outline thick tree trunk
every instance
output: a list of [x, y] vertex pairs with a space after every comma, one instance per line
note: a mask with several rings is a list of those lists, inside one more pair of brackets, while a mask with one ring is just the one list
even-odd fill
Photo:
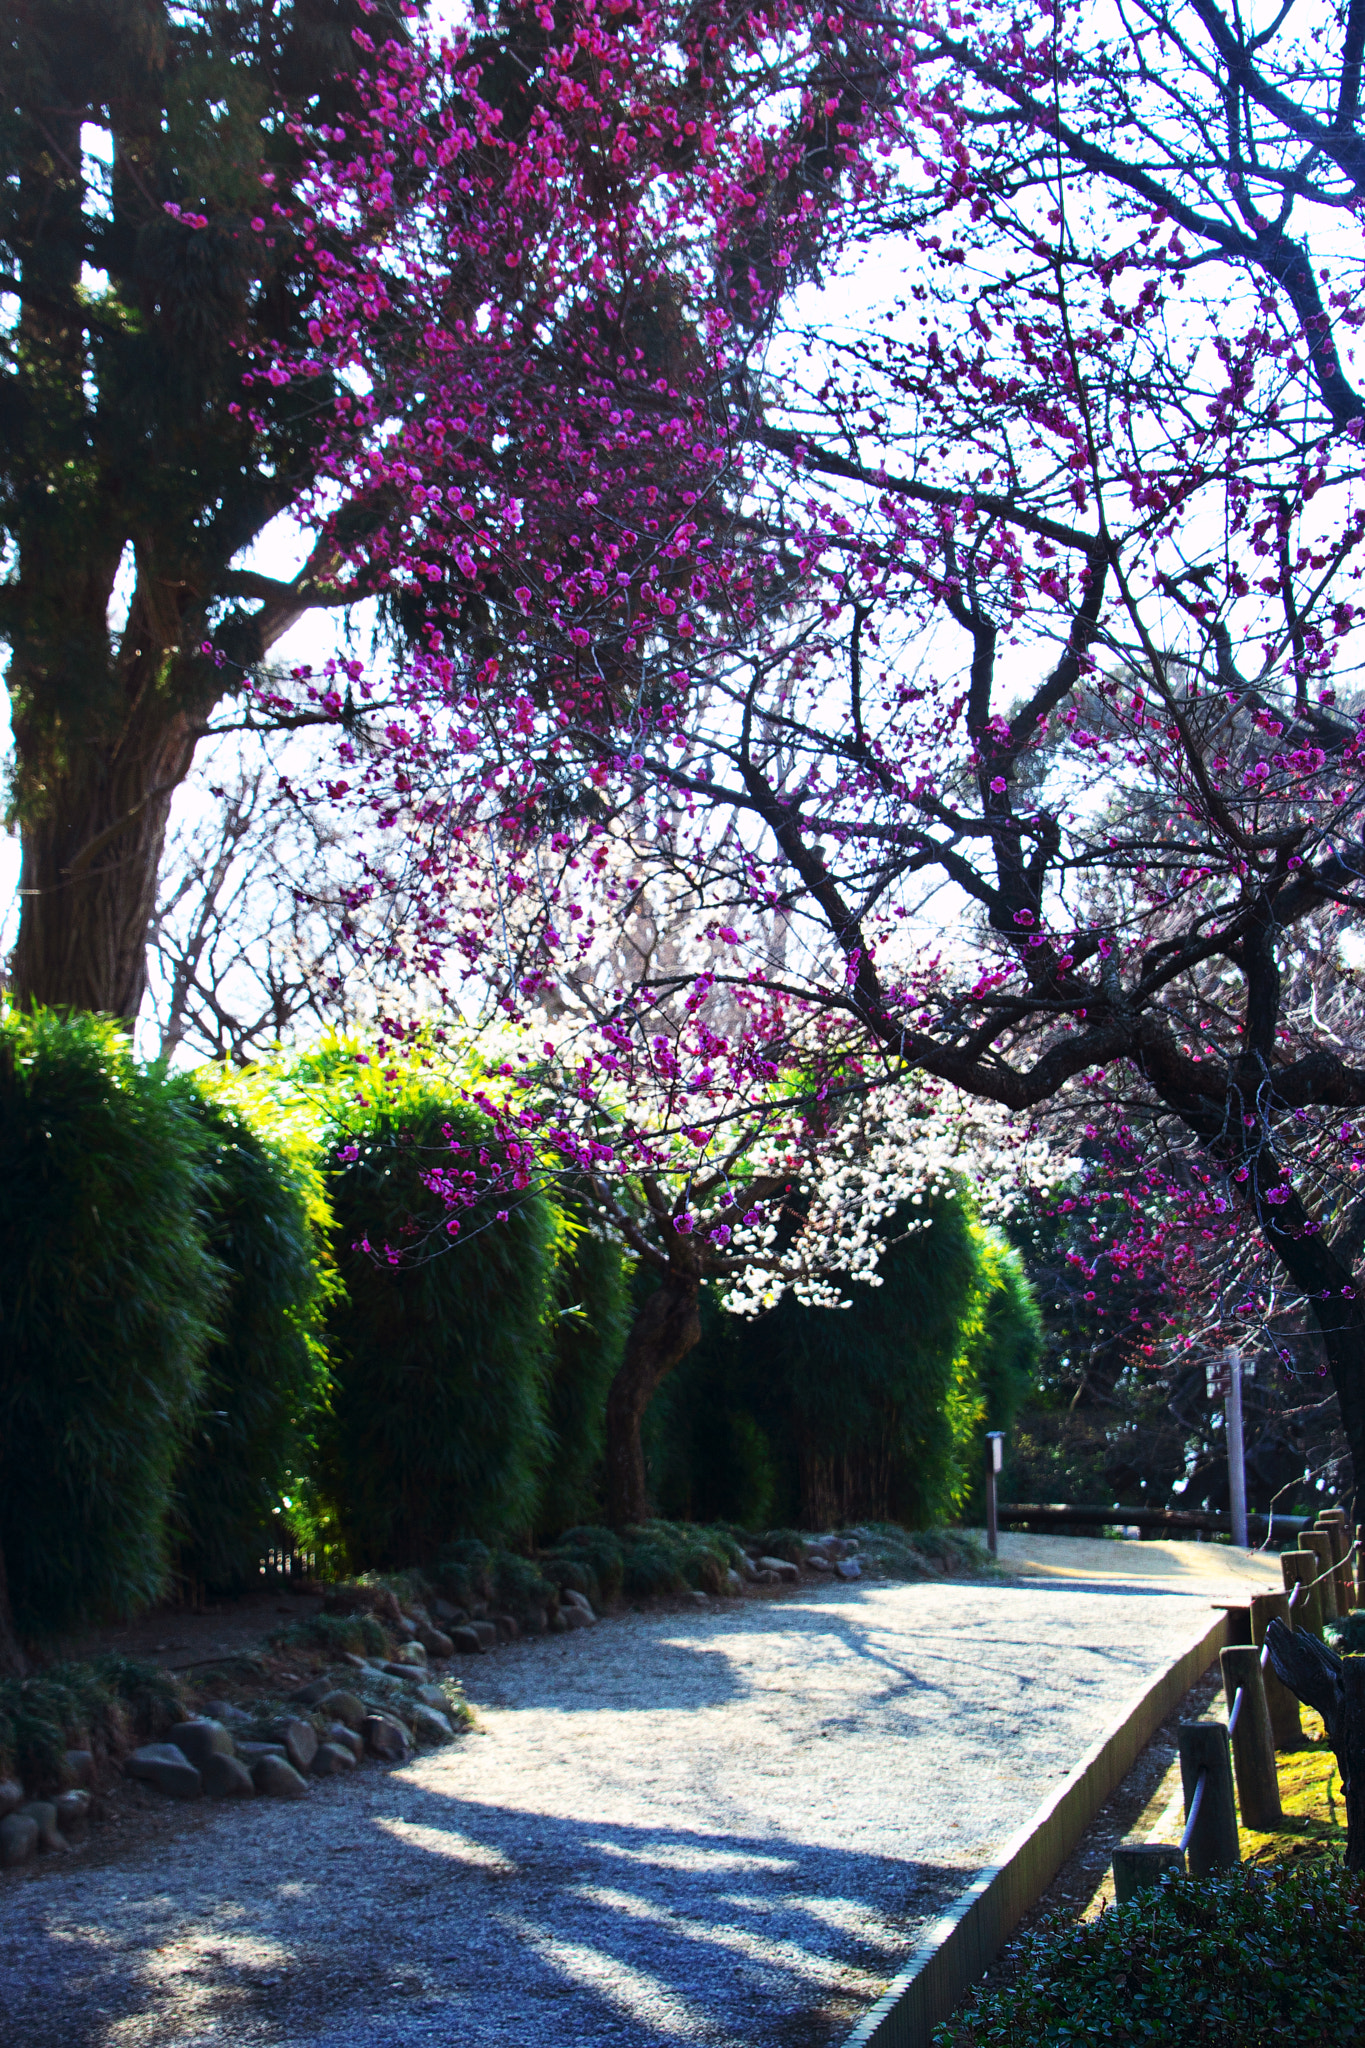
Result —
[[1296, 1697], [1322, 1715], [1328, 1738], [1336, 1753], [1344, 1789], [1347, 1820], [1346, 1868], [1365, 1871], [1365, 1657], [1340, 1658], [1306, 1630], [1291, 1631], [1279, 1618], [1272, 1618], [1265, 1633], [1270, 1662], [1277, 1676]]
[[169, 709], [162, 720], [136, 719], [115, 746], [89, 745], [77, 752], [63, 773], [49, 779], [40, 805], [22, 824], [21, 917], [13, 965], [12, 991], [19, 1002], [107, 1013], [132, 1024], [145, 992], [147, 935], [155, 907], [158, 872], [172, 794], [190, 767], [196, 734], [186, 713]]
[[1318, 1327], [1338, 1402], [1353, 1469], [1348, 1487], [1341, 1490], [1346, 1499], [1356, 1494], [1365, 1475], [1365, 1302], [1357, 1294], [1353, 1259], [1333, 1245], [1316, 1225], [1295, 1192], [1277, 1207], [1264, 1206], [1262, 1227], [1268, 1244], [1309, 1303]]
[[651, 1399], [665, 1378], [697, 1343], [701, 1333], [699, 1302], [700, 1273], [697, 1258], [684, 1243], [670, 1264], [656, 1292], [644, 1303], [631, 1329], [622, 1364], [609, 1390], [606, 1407], [606, 1460], [608, 1515], [612, 1526], [618, 1528], [642, 1522], [649, 1514], [642, 1436], [642, 1422]]

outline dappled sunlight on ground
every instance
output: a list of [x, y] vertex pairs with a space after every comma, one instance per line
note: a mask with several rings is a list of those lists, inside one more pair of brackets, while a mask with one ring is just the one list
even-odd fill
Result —
[[1032, 1813], [1155, 1668], [1209, 1624], [1208, 1599], [1124, 1584], [952, 1581], [831, 1587], [779, 1602], [627, 1615], [563, 1638], [514, 1644], [469, 1672], [483, 1731], [394, 1771], [317, 1784], [307, 1802], [196, 1810], [192, 1826], [122, 1858], [49, 1860], [3, 1890], [0, 1999], [4, 2048], [193, 2048], [212, 2042], [279, 2048], [526, 2048], [547, 2036], [555, 2047], [825, 2048], [843, 2037], [969, 1878]]

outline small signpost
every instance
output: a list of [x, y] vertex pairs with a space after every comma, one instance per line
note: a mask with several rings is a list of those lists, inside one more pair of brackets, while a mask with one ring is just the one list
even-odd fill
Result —
[[993, 1431], [986, 1434], [987, 1459], [986, 1464], [986, 1505], [987, 1543], [990, 1554], [994, 1557], [998, 1551], [998, 1476], [1002, 1470], [1004, 1432]]
[[1253, 1367], [1243, 1367], [1240, 1349], [1230, 1345], [1223, 1355], [1210, 1361], [1206, 1369], [1206, 1385], [1209, 1399], [1224, 1401], [1227, 1438], [1230, 1514], [1233, 1544], [1244, 1549], [1248, 1542], [1242, 1390], [1243, 1378], [1252, 1376]]

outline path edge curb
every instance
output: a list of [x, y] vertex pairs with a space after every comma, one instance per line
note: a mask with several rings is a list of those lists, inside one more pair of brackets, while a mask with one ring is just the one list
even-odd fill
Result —
[[1043, 1808], [1010, 1840], [999, 1862], [984, 1869], [931, 1929], [904, 1969], [846, 2037], [843, 2048], [929, 2048], [934, 2027], [951, 2013], [965, 1992], [983, 1976], [1013, 1928], [1039, 1900], [1109, 1796], [1123, 1780], [1166, 1717], [1215, 1660], [1228, 1638], [1229, 1621], [1224, 1613], [1157, 1675], [1088, 1751]]

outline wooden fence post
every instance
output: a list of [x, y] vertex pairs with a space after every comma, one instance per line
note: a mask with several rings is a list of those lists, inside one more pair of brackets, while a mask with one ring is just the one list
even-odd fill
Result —
[[1315, 1529], [1303, 1532], [1300, 1541], [1303, 1550], [1311, 1551], [1317, 1560], [1314, 1576], [1318, 1582], [1316, 1588], [1320, 1603], [1319, 1611], [1322, 1622], [1337, 1620], [1336, 1580], [1335, 1575], [1335, 1547], [1332, 1535], [1328, 1530]]
[[1116, 1905], [1126, 1904], [1140, 1891], [1155, 1885], [1170, 1871], [1184, 1872], [1185, 1858], [1177, 1846], [1172, 1844], [1141, 1843], [1121, 1845], [1115, 1848], [1112, 1862]]
[[1239, 1691], [1242, 1701], [1231, 1734], [1237, 1793], [1242, 1825], [1269, 1833], [1280, 1826], [1283, 1818], [1270, 1717], [1263, 1682], [1259, 1650], [1253, 1645], [1237, 1645], [1223, 1648], [1219, 1659], [1230, 1715]]
[[1225, 1724], [1209, 1721], [1178, 1724], [1177, 1735], [1185, 1810], [1188, 1820], [1201, 1773], [1207, 1775], [1199, 1812], [1188, 1846], [1188, 1867], [1191, 1875], [1202, 1876], [1222, 1868], [1236, 1867], [1241, 1861], [1228, 1733]]
[[1345, 1509], [1325, 1509], [1318, 1515], [1317, 1528], [1328, 1533], [1333, 1544], [1334, 1586], [1338, 1618], [1344, 1618], [1354, 1604], [1354, 1585], [1351, 1571], [1345, 1560], [1350, 1546], [1350, 1536]]
[[[1298, 1699], [1267, 1664], [1263, 1670], [1263, 1683], [1275, 1748], [1279, 1750], [1296, 1750], [1304, 1745]], [[1264, 1646], [1266, 1629], [1271, 1618], [1277, 1618], [1288, 1627], [1292, 1624], [1286, 1593], [1263, 1593], [1253, 1595], [1250, 1603], [1252, 1639], [1258, 1651]]]
[[1303, 1590], [1293, 1609], [1293, 1626], [1296, 1631], [1305, 1630], [1319, 1638], [1322, 1634], [1322, 1612], [1319, 1598], [1320, 1588], [1312, 1585], [1318, 1568], [1316, 1554], [1310, 1550], [1301, 1549], [1282, 1553], [1280, 1559], [1286, 1595], [1298, 1584]]

